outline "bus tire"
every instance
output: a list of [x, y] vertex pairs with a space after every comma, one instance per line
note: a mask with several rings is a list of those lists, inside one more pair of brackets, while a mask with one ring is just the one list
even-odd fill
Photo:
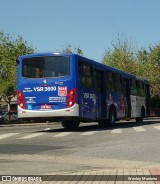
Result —
[[73, 130], [78, 128], [80, 123], [81, 122], [75, 121], [62, 121], [62, 125], [65, 129], [69, 130]]
[[116, 121], [116, 113], [115, 108], [111, 107], [109, 111], [109, 117], [107, 121], [109, 126], [114, 126]]
[[145, 118], [145, 111], [143, 107], [142, 106], [141, 112], [141, 116], [136, 118], [136, 123], [142, 123], [143, 121], [144, 116]]

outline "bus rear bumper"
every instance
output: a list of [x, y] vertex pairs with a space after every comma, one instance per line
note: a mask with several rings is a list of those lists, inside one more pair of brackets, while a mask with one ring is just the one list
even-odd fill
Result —
[[63, 118], [68, 117], [78, 117], [79, 115], [79, 105], [77, 104], [76, 103], [73, 107], [64, 109], [54, 110], [42, 110], [44, 111], [40, 110], [39, 111], [31, 110], [27, 110], [21, 109], [18, 105], [18, 118], [23, 119], [23, 118], [25, 119], [32, 118], [30, 119], [35, 118], [54, 118], [59, 117]]

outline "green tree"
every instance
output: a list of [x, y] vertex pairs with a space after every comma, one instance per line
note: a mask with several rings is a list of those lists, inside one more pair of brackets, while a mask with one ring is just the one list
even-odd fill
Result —
[[137, 54], [137, 59], [140, 66], [138, 71], [138, 75], [149, 80], [152, 88], [152, 96], [155, 97], [160, 97], [160, 45], [156, 44], [158, 45], [150, 46], [147, 52], [145, 49], [143, 49], [139, 50]]
[[150, 46], [149, 49], [150, 51], [148, 55], [149, 59], [149, 62], [154, 65], [156, 65], [160, 67], [160, 44], [155, 44], [154, 46]]
[[68, 53], [73, 53], [83, 56], [83, 52], [80, 47], [81, 46], [76, 47], [75, 45], [74, 49], [71, 45], [72, 44], [64, 44], [66, 45], [62, 46], [62, 49], [57, 52]]
[[146, 79], [149, 80], [152, 90], [152, 97], [156, 97], [159, 96], [160, 98], [160, 44], [157, 44], [153, 46], [150, 46], [147, 50], [143, 48], [136, 51], [135, 50], [131, 43], [129, 43], [126, 41], [120, 41], [120, 38], [116, 43], [112, 44], [112, 49], [107, 49], [103, 58], [102, 63], [119, 69], [138, 76]]
[[10, 111], [10, 107], [12, 98], [15, 97], [16, 94], [15, 85], [12, 81], [9, 81], [1, 80], [0, 84], [1, 86], [0, 85], [1, 90], [0, 88], [1, 95], [4, 100], [8, 105], [9, 109], [7, 110]]
[[133, 51], [132, 47], [125, 41], [123, 42], [118, 39], [118, 41], [117, 42], [112, 44], [112, 49], [108, 48], [108, 50], [107, 48], [105, 54], [103, 58], [102, 63], [112, 67], [114, 67], [121, 70], [125, 71], [129, 73], [135, 74], [136, 72], [136, 68], [137, 68], [135, 63], [135, 59], [136, 57], [134, 52]]
[[149, 47], [148, 62], [149, 67], [150, 65], [150, 70], [149, 69], [148, 73], [150, 72], [150, 79], [153, 91], [153, 96], [160, 97], [160, 44], [157, 44]]
[[21, 36], [16, 37], [18, 38], [14, 38], [9, 34], [5, 34], [2, 32], [0, 32], [0, 95], [3, 100], [8, 104], [8, 110], [10, 110], [10, 105], [12, 98], [16, 96], [16, 68], [17, 66], [16, 61], [19, 55], [22, 55], [32, 53], [34, 52], [34, 48], [27, 43]]
[[137, 55], [138, 62], [139, 62], [143, 64], [148, 63], [148, 61], [149, 57], [148, 59], [149, 53], [145, 50], [147, 49], [141, 48], [142, 49], [138, 50]]

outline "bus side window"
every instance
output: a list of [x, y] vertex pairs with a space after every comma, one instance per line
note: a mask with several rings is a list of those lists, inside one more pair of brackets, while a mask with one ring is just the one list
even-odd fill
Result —
[[93, 71], [92, 66], [88, 64], [81, 61], [79, 63], [79, 74], [80, 84], [84, 87], [90, 88], [93, 87]]
[[122, 91], [125, 97], [127, 96], [127, 83], [126, 79], [122, 77], [121, 79], [122, 83]]
[[142, 81], [137, 81], [137, 95], [140, 96], [144, 96], [144, 85]]
[[119, 74], [114, 74], [114, 78], [115, 90], [116, 92], [120, 92], [121, 94], [122, 90], [121, 77]]
[[136, 80], [132, 79], [131, 80], [130, 82], [132, 83], [130, 83], [131, 87], [131, 95], [135, 95], [136, 97], [137, 93], [137, 89]]
[[95, 82], [95, 86], [97, 94], [98, 93], [102, 93], [103, 89], [102, 82], [103, 84], [103, 77], [101, 72], [97, 70], [94, 70]]
[[106, 87], [108, 91], [112, 91], [113, 93], [114, 89], [114, 85], [113, 76], [112, 72], [108, 71], [106, 74]]

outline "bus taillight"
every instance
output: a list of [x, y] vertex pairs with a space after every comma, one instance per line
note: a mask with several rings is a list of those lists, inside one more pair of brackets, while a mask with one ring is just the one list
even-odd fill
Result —
[[24, 97], [21, 91], [17, 91], [17, 96], [18, 104], [22, 109], [26, 109], [25, 102], [24, 101]]
[[73, 88], [69, 91], [68, 95], [67, 104], [67, 108], [69, 108], [73, 106], [76, 102], [76, 90], [77, 89]]

